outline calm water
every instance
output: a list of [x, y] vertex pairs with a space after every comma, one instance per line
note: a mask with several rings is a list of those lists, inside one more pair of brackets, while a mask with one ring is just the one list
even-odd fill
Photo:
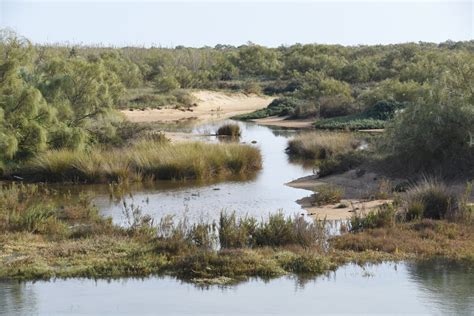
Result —
[[343, 267], [331, 274], [307, 280], [285, 277], [266, 282], [258, 279], [254, 279], [235, 286], [224, 287], [212, 286], [204, 288], [182, 282], [169, 277], [157, 278], [112, 280], [114, 281], [78, 279], [19, 283], [15, 282], [0, 283], [0, 315], [133, 315], [138, 314], [161, 315], [294, 315], [339, 314], [385, 314], [474, 315], [474, 271], [458, 265], [446, 265], [439, 263], [404, 263], [402, 264], [382, 264], [363, 268], [353, 265]]
[[[407, 314], [474, 315], [474, 271], [458, 265], [447, 265], [436, 262], [423, 263], [382, 264], [364, 268], [353, 265], [349, 265], [325, 276], [310, 279], [287, 277], [266, 281], [255, 279], [230, 287], [213, 286], [205, 288], [182, 282], [171, 277], [138, 279], [102, 280], [75, 279], [31, 282], [0, 281], [0, 315], [75, 315], [86, 314], [101, 315], [134, 314], [171, 315], [210, 315], [214, 314], [237, 315], [288, 315], [343, 314]], [[149, 186], [135, 185], [125, 200], [141, 207], [143, 212], [157, 218], [168, 214], [185, 215], [190, 219], [214, 219], [223, 210], [258, 216], [281, 210], [288, 214], [303, 213], [294, 201], [308, 195], [307, 191], [291, 188], [283, 184], [312, 172], [298, 164], [290, 163], [284, 150], [295, 131], [273, 129], [249, 123], [239, 123], [243, 130], [242, 142], [255, 141], [263, 156], [263, 169], [252, 179], [244, 181], [229, 181], [216, 183], [176, 182], [159, 182]], [[120, 201], [110, 199], [107, 185], [82, 185], [60, 188], [77, 194], [82, 191], [94, 194], [96, 203], [103, 215], [112, 217], [116, 223], [124, 223], [123, 207]], [[213, 133], [223, 122], [190, 129], [196, 133]], [[208, 141], [218, 142], [215, 137], [207, 137]]]
[[[298, 178], [310, 174], [312, 169], [306, 169], [300, 164], [290, 163], [285, 152], [289, 138], [295, 135], [296, 131], [269, 128], [251, 123], [238, 122], [243, 131], [240, 141], [249, 144], [253, 141], [258, 142], [252, 145], [260, 148], [263, 158], [263, 168], [253, 179], [242, 181], [230, 181], [215, 183], [178, 182], [164, 181], [145, 187], [137, 185], [131, 188], [132, 196], [126, 196], [127, 203], [132, 203], [142, 208], [144, 214], [149, 214], [158, 219], [164, 215], [173, 214], [181, 217], [184, 213], [190, 220], [205, 219], [216, 219], [222, 210], [235, 211], [240, 214], [254, 215], [258, 217], [281, 210], [288, 214], [300, 213], [304, 212], [295, 201], [309, 194], [308, 191], [288, 187], [283, 184]], [[89, 192], [96, 196], [95, 201], [103, 215], [112, 217], [116, 223], [124, 223], [123, 207], [122, 202], [110, 199], [108, 186], [100, 185], [83, 185], [67, 188], [68, 190]], [[183, 127], [179, 130], [188, 129], [195, 133], [204, 134], [214, 133], [224, 122], [217, 123], [191, 128]], [[217, 137], [207, 137], [207, 141], [218, 142]]]

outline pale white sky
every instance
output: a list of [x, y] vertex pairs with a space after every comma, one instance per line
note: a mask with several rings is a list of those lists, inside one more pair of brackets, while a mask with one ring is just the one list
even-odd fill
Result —
[[54, 1], [32, 0], [0, 0], [0, 28], [8, 27], [27, 37], [35, 43], [70, 43], [97, 44], [121, 46], [129, 45], [194, 46], [214, 45], [219, 43], [237, 45], [243, 44], [248, 41], [274, 47], [283, 44], [306, 43], [328, 43], [349, 45], [362, 44], [380, 44], [423, 41], [438, 42], [449, 40], [473, 40], [474, 0], [450, 1], [430, 1], [426, 0], [410, 1], [356, 1], [352, 0], [340, 1], [276, 1], [266, 0], [252, 1], [248, 0], [238, 1], [225, 0], [217, 1], [176, 1], [144, 0], [140, 1], [112, 0], [85, 1], [77, 0]]

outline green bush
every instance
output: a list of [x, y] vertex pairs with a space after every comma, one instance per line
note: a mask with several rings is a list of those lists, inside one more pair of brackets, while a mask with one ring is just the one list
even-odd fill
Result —
[[474, 81], [474, 56], [469, 58], [455, 59], [448, 64], [451, 69], [442, 75], [433, 89], [405, 108], [388, 127], [383, 144], [384, 151], [409, 172], [418, 171], [436, 171], [442, 174], [452, 176], [468, 176], [473, 173], [474, 167], [474, 93], [471, 85], [466, 83]]
[[318, 99], [319, 109], [319, 114], [321, 118], [329, 118], [349, 115], [354, 114], [356, 110], [353, 105], [347, 97], [339, 96], [331, 96], [321, 97]]
[[278, 98], [274, 100], [269, 104], [267, 108], [263, 109], [247, 114], [241, 115], [234, 118], [243, 120], [247, 120], [263, 118], [271, 116], [289, 116], [293, 115], [295, 108], [300, 105], [302, 106], [305, 101], [293, 98], [282, 97], [284, 98]]
[[163, 76], [165, 77], [158, 76], [155, 80], [155, 87], [159, 93], [167, 93], [180, 88], [181, 87], [179, 82], [175, 77], [171, 76]]

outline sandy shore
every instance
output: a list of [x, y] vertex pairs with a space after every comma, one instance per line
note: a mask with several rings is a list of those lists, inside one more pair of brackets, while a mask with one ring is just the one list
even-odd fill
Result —
[[265, 118], [251, 120], [261, 125], [275, 126], [287, 128], [311, 128], [314, 122], [314, 119], [299, 120], [295, 120], [287, 119], [287, 117], [284, 117], [273, 116]]
[[308, 212], [308, 216], [320, 220], [349, 220], [354, 214], [365, 215], [369, 212], [385, 204], [391, 203], [393, 201], [378, 199], [380, 200], [363, 201], [355, 199], [343, 199], [338, 203], [319, 206], [312, 205], [310, 196], [296, 201]]
[[203, 91], [191, 92], [196, 99], [197, 106], [190, 108], [190, 110], [170, 109], [148, 109], [144, 111], [138, 110], [131, 111], [127, 110], [120, 111], [125, 115], [127, 119], [133, 122], [152, 122], [207, 121], [218, 119], [225, 119], [234, 116], [249, 113], [267, 107], [274, 98], [256, 95], [248, 95], [241, 93], [229, 93], [213, 91]]
[[[314, 175], [303, 177], [286, 184], [295, 188], [305, 189], [313, 192], [317, 191], [318, 186], [326, 184], [332, 184], [344, 189], [344, 198], [341, 203], [318, 206], [311, 205], [311, 198], [307, 197], [297, 201], [308, 213], [309, 216], [319, 219], [338, 220], [345, 220], [350, 219], [354, 212], [358, 212], [360, 214], [364, 214], [382, 205], [390, 202], [390, 200], [380, 199], [376, 199], [374, 193], [380, 191], [383, 187], [387, 180], [374, 173], [368, 172], [362, 174], [353, 170], [344, 173], [326, 177], [321, 179]], [[341, 204], [345, 204], [349, 207], [343, 208], [337, 208]]]

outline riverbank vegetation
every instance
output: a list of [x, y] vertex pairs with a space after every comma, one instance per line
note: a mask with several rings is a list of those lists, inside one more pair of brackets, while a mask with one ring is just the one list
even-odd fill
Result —
[[474, 262], [473, 220], [441, 219], [416, 218], [400, 220], [394, 209], [383, 210], [373, 215], [380, 219], [362, 223], [353, 218], [352, 231], [337, 237], [328, 237], [324, 222], [309, 221], [303, 217], [286, 217], [280, 213], [269, 215], [260, 219], [249, 217], [238, 217], [232, 213], [222, 213], [219, 220], [214, 222], [197, 221], [192, 223], [185, 219], [177, 220], [170, 216], [165, 216], [158, 222], [134, 207], [126, 206], [123, 210], [129, 221], [127, 226], [118, 226], [99, 215], [97, 210], [85, 195], [77, 199], [66, 194], [61, 195], [45, 186], [11, 184], [0, 188], [0, 239], [2, 246], [0, 254], [0, 277], [26, 280], [45, 279], [60, 277], [86, 277], [101, 278], [158, 275], [174, 275], [184, 280], [200, 283], [232, 283], [254, 276], [269, 278], [291, 273], [306, 275], [317, 275], [334, 269], [349, 262], [363, 263], [390, 260], [442, 258], [455, 261]]
[[318, 175], [323, 177], [335, 173], [341, 173], [356, 168], [364, 162], [368, 160], [369, 155], [367, 152], [368, 145], [365, 137], [347, 132], [312, 132], [302, 134], [295, 137], [288, 142], [287, 152], [291, 159], [312, 161], [316, 170]]
[[260, 169], [262, 160], [259, 150], [253, 146], [228, 143], [224, 144], [214, 144], [199, 142], [188, 142], [173, 144], [166, 141], [143, 140], [125, 148], [118, 148], [96, 147], [87, 151], [77, 151], [69, 149], [52, 150], [41, 153], [29, 160], [17, 170], [13, 170], [7, 176], [18, 176], [28, 181], [59, 182], [79, 182], [94, 183], [150, 181], [155, 180], [202, 180], [227, 176], [243, 176], [254, 173]]

